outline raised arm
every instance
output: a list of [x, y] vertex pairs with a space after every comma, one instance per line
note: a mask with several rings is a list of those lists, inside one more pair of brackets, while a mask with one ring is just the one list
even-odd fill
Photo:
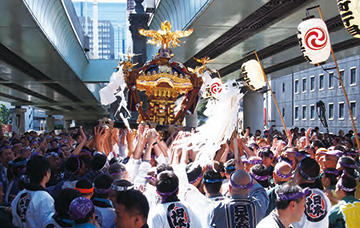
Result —
[[144, 150], [146, 143], [145, 133], [147, 132], [148, 126], [142, 127], [144, 126], [140, 125], [139, 124], [138, 137], [137, 143], [133, 154], [133, 159], [140, 159], [141, 156]]
[[102, 151], [104, 150], [103, 146], [103, 142], [104, 128], [103, 128], [99, 126], [95, 127], [94, 128], [94, 135], [95, 143], [95, 147], [97, 151]]
[[81, 151], [85, 144], [86, 144], [87, 140], [86, 136], [83, 130], [82, 126], [80, 126], [80, 141], [78, 145], [73, 152], [73, 155], [79, 155]]

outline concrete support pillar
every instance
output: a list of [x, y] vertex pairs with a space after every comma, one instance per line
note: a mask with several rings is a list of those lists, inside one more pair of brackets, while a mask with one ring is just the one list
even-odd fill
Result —
[[48, 115], [46, 118], [46, 130], [49, 131], [50, 131], [54, 130], [55, 126], [55, 120], [53, 116], [52, 115]]
[[188, 128], [195, 128], [197, 127], [197, 123], [198, 119], [197, 113], [195, 110], [194, 114], [186, 114], [185, 119], [185, 126]]
[[244, 115], [244, 128], [249, 127], [251, 128], [251, 133], [254, 134], [257, 129], [263, 131], [264, 127], [264, 119], [263, 94], [258, 92], [251, 92], [249, 91], [244, 97], [243, 101]]
[[19, 135], [23, 134], [25, 131], [25, 114], [26, 110], [25, 108], [21, 108], [21, 106], [16, 106], [15, 108], [10, 110], [12, 114], [13, 132], [17, 133]]
[[138, 31], [139, 28], [148, 29], [148, 27], [147, 23], [149, 19], [149, 15], [145, 13], [144, 9], [142, 5], [143, 0], [135, 0], [136, 5], [135, 8], [135, 12], [137, 13], [131, 13], [129, 16], [129, 20], [130, 24], [129, 29], [131, 32], [133, 44], [133, 53], [140, 54], [142, 55], [134, 56], [133, 58], [133, 62], [138, 63], [139, 63], [138, 66], [141, 67], [146, 61], [147, 57], [146, 48], [147, 43], [146, 45], [147, 38], [139, 34]]

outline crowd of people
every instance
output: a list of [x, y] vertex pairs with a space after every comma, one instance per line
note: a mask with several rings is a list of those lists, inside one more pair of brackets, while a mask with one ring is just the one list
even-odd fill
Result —
[[359, 163], [354, 134], [351, 130], [346, 134], [341, 130], [337, 135], [320, 133], [318, 128], [301, 129], [293, 128], [287, 134], [271, 129], [262, 131], [258, 130], [252, 135], [249, 127], [239, 134], [234, 133], [232, 139], [221, 145], [212, 161], [199, 161], [197, 154], [201, 153], [190, 145], [182, 144], [187, 137], [194, 137], [196, 131], [174, 130], [170, 133], [141, 124], [136, 129], [130, 130], [97, 126], [93, 129], [74, 128], [57, 134], [53, 131], [40, 134], [34, 131], [19, 135], [14, 134], [10, 137], [2, 135], [0, 139], [0, 227], [29, 227], [33, 228], [74, 227], [134, 228], [149, 227], [155, 228], [168, 227], [172, 228], [193, 227], [267, 227], [318, 227], [358, 227], [360, 223], [360, 191], [358, 167]]

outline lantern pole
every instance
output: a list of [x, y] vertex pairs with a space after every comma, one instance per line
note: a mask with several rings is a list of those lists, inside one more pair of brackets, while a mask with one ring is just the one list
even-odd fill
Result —
[[223, 83], [222, 78], [220, 75], [220, 74], [217, 70], [216, 72], [221, 82], [222, 83]]
[[[335, 63], [336, 68], [340, 84], [342, 88], [345, 98], [346, 102], [349, 112], [352, 123], [353, 131], [354, 129], [355, 137], [356, 141], [358, 150], [360, 150], [360, 143], [358, 137], [357, 130], [355, 124], [355, 123], [351, 109], [347, 93], [342, 79], [337, 61], [331, 43], [330, 44], [330, 48], [332, 57]], [[317, 6], [320, 18], [324, 21], [323, 15], [320, 6]]]
[[280, 110], [276, 99], [272, 90], [271, 86], [265, 73], [261, 63], [260, 61], [257, 53], [255, 49], [254, 53], [259, 64], [264, 78], [267, 84], [272, 96], [274, 102], [281, 119], [283, 127], [284, 127], [285, 133], [288, 140], [290, 140], [290, 138], [288, 134], [287, 128], [286, 127], [285, 122], [282, 115]]

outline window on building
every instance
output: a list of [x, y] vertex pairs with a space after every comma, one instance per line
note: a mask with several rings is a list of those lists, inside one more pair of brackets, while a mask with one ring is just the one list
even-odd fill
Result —
[[352, 114], [355, 120], [356, 116], [356, 101], [350, 101], [350, 107]]
[[305, 120], [306, 120], [306, 106], [302, 106], [302, 119]]
[[324, 88], [324, 74], [320, 74], [319, 77], [319, 90], [325, 89]]
[[285, 114], [285, 108], [282, 108], [282, 115], [284, 118]]
[[295, 93], [298, 93], [300, 91], [298, 89], [299, 85], [299, 81], [297, 80], [295, 80], [294, 87]]
[[315, 107], [316, 106], [312, 105], [310, 107], [310, 119], [313, 120], [315, 119]]
[[315, 76], [311, 76], [310, 79], [310, 90], [313, 91], [315, 90]]
[[340, 119], [344, 119], [344, 103], [343, 102], [339, 102], [339, 107], [338, 118]]
[[302, 81], [302, 91], [305, 92], [306, 92], [306, 85], [307, 81], [306, 78], [303, 78]]
[[282, 92], [285, 92], [285, 83], [282, 83]]
[[328, 88], [333, 88], [334, 87], [333, 83], [334, 77], [334, 73], [332, 72], [329, 73], [328, 82]]
[[332, 120], [334, 117], [334, 107], [333, 103], [329, 103], [328, 108], [329, 106], [328, 111], [328, 116], [329, 120]]
[[351, 68], [350, 71], [350, 85], [355, 85], [356, 83], [356, 68]]
[[298, 114], [299, 110], [299, 108], [300, 107], [296, 106], [294, 112], [294, 118], [297, 119], [299, 118], [299, 114], [298, 116], [299, 112]]
[[[342, 80], [345, 85], [345, 83], [344, 70], [340, 70], [340, 77]], [[339, 88], [341, 88], [340, 79], [339, 81]]]

